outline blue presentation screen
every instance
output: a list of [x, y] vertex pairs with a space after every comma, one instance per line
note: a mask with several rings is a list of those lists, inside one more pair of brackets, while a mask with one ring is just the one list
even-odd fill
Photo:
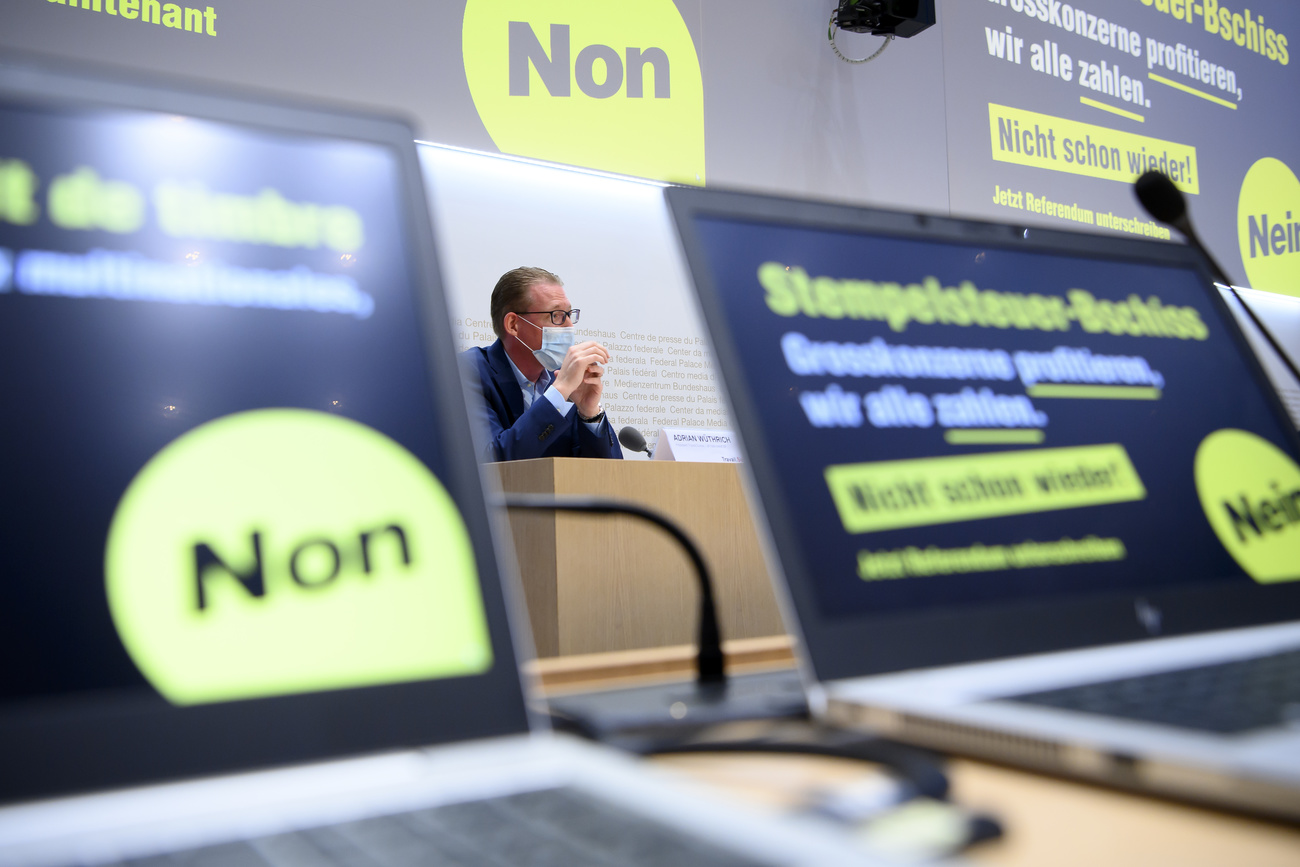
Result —
[[[436, 404], [417, 293], [430, 289], [417, 265], [407, 207], [413, 195], [396, 147], [334, 135], [312, 135], [154, 112], [31, 105], [0, 104], [0, 394], [3, 400], [0, 549], [5, 556], [0, 598], [0, 704], [66, 696], [134, 695], [145, 701], [191, 705], [484, 673], [493, 663], [473, 546], [447, 482], [450, 446]], [[446, 409], [463, 414], [458, 392]]]
[[908, 238], [703, 215], [693, 223], [734, 355], [727, 387], [753, 410], [746, 445], [765, 460], [765, 500], [781, 524], [823, 617], [832, 620], [905, 612], [959, 610], [990, 603], [1052, 600], [1195, 586], [1272, 584], [1300, 578], [1300, 477], [1291, 434], [1217, 301], [1192, 267], [917, 237]]

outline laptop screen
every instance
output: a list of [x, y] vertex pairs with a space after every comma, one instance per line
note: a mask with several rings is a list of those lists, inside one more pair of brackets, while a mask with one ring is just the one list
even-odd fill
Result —
[[835, 677], [1295, 616], [1300, 483], [1295, 437], [1234, 323], [1192, 257], [1172, 246], [734, 196], [670, 191], [737, 419], [817, 674]]
[[[0, 93], [0, 393], [3, 397], [3, 579], [0, 589], [0, 730], [22, 768], [3, 788], [10, 797], [51, 789], [525, 730], [522, 699], [476, 475], [461, 470], [474, 465], [410, 132], [402, 124], [189, 94], [8, 69]], [[93, 756], [89, 773], [40, 732], [107, 719], [123, 723], [116, 761]], [[162, 739], [133, 753], [146, 730]], [[180, 746], [188, 738], [207, 742], [202, 750]]]

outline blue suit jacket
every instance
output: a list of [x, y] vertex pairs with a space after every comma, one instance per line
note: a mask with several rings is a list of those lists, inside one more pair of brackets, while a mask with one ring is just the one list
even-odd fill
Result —
[[565, 416], [561, 416], [552, 403], [540, 395], [526, 411], [522, 392], [500, 339], [487, 347], [472, 348], [461, 354], [462, 369], [467, 389], [478, 398], [471, 415], [488, 438], [485, 459], [495, 461], [547, 457], [570, 457], [623, 458], [622, 453], [607, 416], [594, 432], [579, 420], [576, 407]]

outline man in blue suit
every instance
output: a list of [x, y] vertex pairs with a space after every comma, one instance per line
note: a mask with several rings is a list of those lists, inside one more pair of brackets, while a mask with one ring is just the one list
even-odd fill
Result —
[[488, 347], [474, 347], [461, 355], [467, 388], [480, 396], [476, 418], [489, 439], [484, 459], [494, 461], [556, 456], [622, 458], [621, 449], [601, 404], [603, 389], [603, 366], [610, 358], [605, 347], [595, 341], [574, 342], [574, 327], [581, 311], [572, 308], [559, 277], [543, 269], [524, 267], [505, 273], [496, 284], [491, 297], [492, 324], [498, 339]]

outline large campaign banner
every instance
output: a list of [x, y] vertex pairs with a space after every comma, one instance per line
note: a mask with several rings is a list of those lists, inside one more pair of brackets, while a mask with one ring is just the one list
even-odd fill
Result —
[[[670, 182], [747, 187], [938, 211], [948, 208], [941, 25], [895, 45], [870, 65], [856, 66], [839, 61], [829, 47], [826, 24], [832, 3], [779, 0], [651, 0], [616, 4], [598, 0], [380, 0], [362, 5], [348, 0], [190, 0], [179, 4], [148, 0], [12, 0], [4, 5], [0, 47], [163, 74], [357, 104], [410, 116], [421, 139], [491, 153], [505, 153]], [[874, 37], [843, 34], [838, 42], [846, 51], [870, 54], [880, 41]]]
[[1192, 218], [1210, 249], [1236, 283], [1274, 292], [1300, 295], [1300, 158], [1298, 77], [1292, 54], [1300, 34], [1300, 7], [1293, 3], [1252, 3], [1248, 8], [1235, 0], [1087, 0], [1074, 4], [1051, 0], [979, 0], [943, 4], [950, 205], [952, 211], [1003, 221], [1167, 239], [1179, 237], [1143, 213], [1130, 190], [1133, 179], [1150, 168], [1166, 172], [1188, 199]]
[[[831, 2], [772, 0], [464, 0], [435, 3], [382, 0], [363, 6], [344, 0], [192, 0], [197, 6], [149, 0], [11, 0], [4, 7], [0, 47], [181, 78], [357, 104], [410, 116], [426, 147], [425, 162], [459, 346], [489, 343], [488, 297], [498, 275], [524, 263], [560, 273], [584, 315], [583, 332], [612, 349], [607, 403], [615, 420], [654, 433], [661, 427], [729, 427], [725, 404], [659, 189], [634, 180], [748, 189], [866, 205], [1178, 242], [1178, 234], [1148, 219], [1132, 195], [1131, 182], [1149, 167], [1167, 171], [1183, 192], [1202, 236], [1236, 283], [1300, 296], [1300, 80], [1292, 56], [1300, 26], [1300, 5], [1286, 0], [991, 0], [937, 0], [938, 23], [862, 65], [842, 62], [826, 42]], [[873, 54], [880, 39], [841, 32], [836, 43], [850, 58]], [[609, 174], [586, 174], [486, 157], [513, 156]]]

